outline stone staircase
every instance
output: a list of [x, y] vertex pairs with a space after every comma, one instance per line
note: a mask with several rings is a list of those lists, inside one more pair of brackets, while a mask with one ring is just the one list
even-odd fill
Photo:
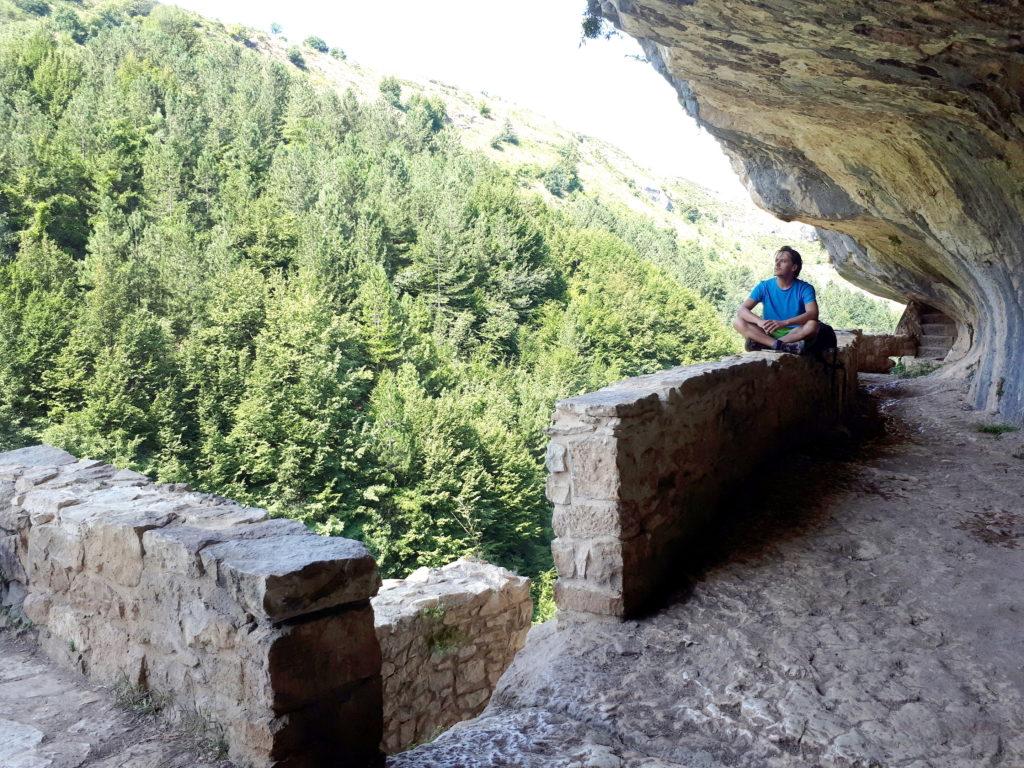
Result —
[[956, 337], [956, 327], [955, 322], [943, 313], [930, 307], [923, 307], [920, 315], [921, 327], [921, 333], [918, 357], [922, 359], [935, 360], [943, 360], [949, 352]]

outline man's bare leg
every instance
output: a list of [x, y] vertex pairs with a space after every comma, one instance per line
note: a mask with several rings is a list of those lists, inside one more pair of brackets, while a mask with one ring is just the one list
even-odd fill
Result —
[[734, 321], [733, 326], [741, 335], [770, 349], [774, 348], [775, 339], [765, 332], [757, 325], [749, 322], [737, 317]]
[[818, 321], [814, 320], [808, 320], [802, 325], [789, 331], [782, 339], [783, 343], [791, 343], [812, 338], [816, 335], [819, 325]]

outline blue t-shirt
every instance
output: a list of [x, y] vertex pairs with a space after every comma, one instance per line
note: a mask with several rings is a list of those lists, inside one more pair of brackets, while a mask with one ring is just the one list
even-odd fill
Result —
[[[763, 305], [763, 319], [781, 321], [800, 315], [805, 312], [807, 303], [816, 302], [815, 290], [812, 285], [797, 278], [789, 288], [784, 290], [778, 286], [776, 278], [773, 277], [758, 283], [751, 292], [750, 299]], [[793, 325], [786, 327], [797, 327]]]

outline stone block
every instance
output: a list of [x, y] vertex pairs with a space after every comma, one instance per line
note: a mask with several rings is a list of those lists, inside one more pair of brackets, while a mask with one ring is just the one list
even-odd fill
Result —
[[555, 599], [560, 610], [599, 614], [604, 615], [622, 615], [624, 603], [621, 591], [603, 590], [586, 582], [577, 580], [569, 581], [564, 581], [560, 578], [555, 585]]
[[22, 469], [36, 467], [54, 468], [76, 463], [77, 459], [70, 454], [60, 449], [46, 445], [37, 445], [0, 453], [0, 467], [16, 467]]
[[70, 583], [70, 575], [82, 570], [84, 563], [84, 549], [82, 540], [75, 529], [55, 524], [46, 524], [32, 527], [29, 531], [26, 564], [26, 571], [30, 581], [36, 587], [45, 587], [55, 592], [66, 592]]
[[22, 494], [58, 476], [60, 470], [56, 467], [42, 466], [27, 469], [21, 473], [15, 483], [15, 494]]
[[241, 647], [245, 656], [260, 663], [247, 665], [252, 681], [253, 701], [268, 697], [274, 713], [283, 713], [306, 707], [322, 699], [328, 699], [354, 682], [380, 675], [381, 655], [374, 629], [372, 608], [366, 605], [277, 626], [263, 627], [244, 637]]
[[245, 525], [233, 516], [228, 516], [229, 524], [206, 525], [214, 519], [224, 524], [224, 518], [203, 519], [196, 507], [175, 515], [182, 522], [190, 520], [201, 524], [170, 525], [148, 530], [143, 534], [142, 543], [146, 558], [152, 561], [152, 567], [159, 571], [170, 571], [197, 579], [206, 572], [200, 553], [213, 545], [233, 540], [246, 540], [299, 534], [309, 535], [304, 526], [298, 521], [283, 519], [266, 520], [265, 515], [251, 515], [257, 522]]
[[179, 514], [179, 518], [187, 525], [203, 528], [221, 529], [247, 526], [265, 521], [269, 518], [266, 510], [234, 505], [222, 505], [213, 507], [193, 507], [185, 510]]
[[52, 604], [53, 603], [48, 593], [32, 592], [25, 597], [22, 606], [22, 610], [25, 616], [34, 624], [40, 626], [46, 626], [49, 622], [49, 615]]
[[483, 659], [475, 659], [460, 665], [456, 674], [456, 684], [458, 693], [463, 693], [477, 689], [484, 683], [486, 676], [486, 667]]
[[251, 540], [238, 539], [211, 546], [202, 551], [201, 556], [206, 572], [217, 574], [217, 578], [244, 608], [254, 615], [281, 621], [317, 611], [367, 599], [376, 593], [380, 582], [375, 563], [365, 546], [352, 540], [304, 535], [294, 535]]
[[565, 445], [555, 441], [550, 442], [546, 451], [545, 466], [550, 473], [557, 473], [566, 471], [567, 467], [566, 460], [567, 451]]
[[481, 711], [491, 695], [491, 690], [486, 688], [482, 688], [461, 697], [461, 705], [473, 716]]
[[133, 587], [139, 585], [143, 569], [143, 554], [142, 537], [147, 531], [167, 525], [175, 518], [170, 513], [152, 512], [143, 509], [138, 512], [118, 512], [107, 515], [94, 514], [89, 522], [82, 525], [86, 567], [119, 585]]
[[612, 437], [595, 434], [587, 439], [573, 441], [569, 448], [569, 460], [572, 494], [573, 499], [615, 500], [620, 498], [621, 486], [621, 478], [616, 466], [617, 456], [616, 442]]
[[630, 505], [614, 501], [589, 501], [579, 500], [569, 505], [560, 505], [555, 508], [552, 519], [553, 530], [557, 537], [579, 538], [594, 536], [608, 536], [629, 537], [636, 533], [638, 526]]
[[545, 488], [545, 495], [548, 500], [557, 505], [562, 505], [570, 503], [571, 499], [571, 490], [570, 479], [568, 475], [563, 473], [549, 475], [546, 481]]
[[0, 581], [15, 581], [23, 583], [27, 582], [27, 576], [22, 565], [22, 547], [20, 534], [15, 533], [9, 534], [0, 534]]
[[557, 538], [552, 541], [551, 545], [554, 564], [558, 573], [561, 578], [572, 579], [577, 577], [576, 562], [576, 553], [575, 544], [573, 539]]
[[376, 677], [355, 683], [338, 692], [329, 700], [275, 717], [257, 717], [235, 720], [226, 728], [230, 747], [229, 758], [238, 763], [264, 767], [281, 766], [300, 768], [318, 768], [329, 765], [351, 766], [355, 768], [378, 768], [382, 763], [380, 745], [383, 732], [380, 714], [382, 707], [382, 689], [380, 677]]

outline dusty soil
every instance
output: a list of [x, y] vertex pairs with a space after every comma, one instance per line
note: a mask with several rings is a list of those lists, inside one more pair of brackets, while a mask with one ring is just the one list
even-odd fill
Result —
[[8, 628], [0, 630], [0, 767], [5, 768], [230, 768], [230, 764], [211, 757], [207, 734], [189, 730], [176, 730], [156, 716], [128, 712], [116, 705], [114, 691], [91, 685], [82, 675], [60, 669], [36, 651], [30, 634], [18, 634]]
[[866, 411], [852, 426], [855, 437], [842, 435], [786, 460], [790, 471], [763, 471], [723, 511], [722, 524], [709, 538], [715, 545], [680, 561], [680, 579], [661, 611], [637, 621], [575, 621], [567, 616], [534, 629], [524, 650], [502, 680], [488, 710], [424, 746], [390, 759], [391, 768], [454, 766], [701, 768], [788, 766], [877, 766], [910, 767], [1024, 766], [1024, 432], [993, 436], [976, 429], [991, 419], [966, 407], [961, 393], [933, 377], [897, 382], [883, 376], [863, 376]]

